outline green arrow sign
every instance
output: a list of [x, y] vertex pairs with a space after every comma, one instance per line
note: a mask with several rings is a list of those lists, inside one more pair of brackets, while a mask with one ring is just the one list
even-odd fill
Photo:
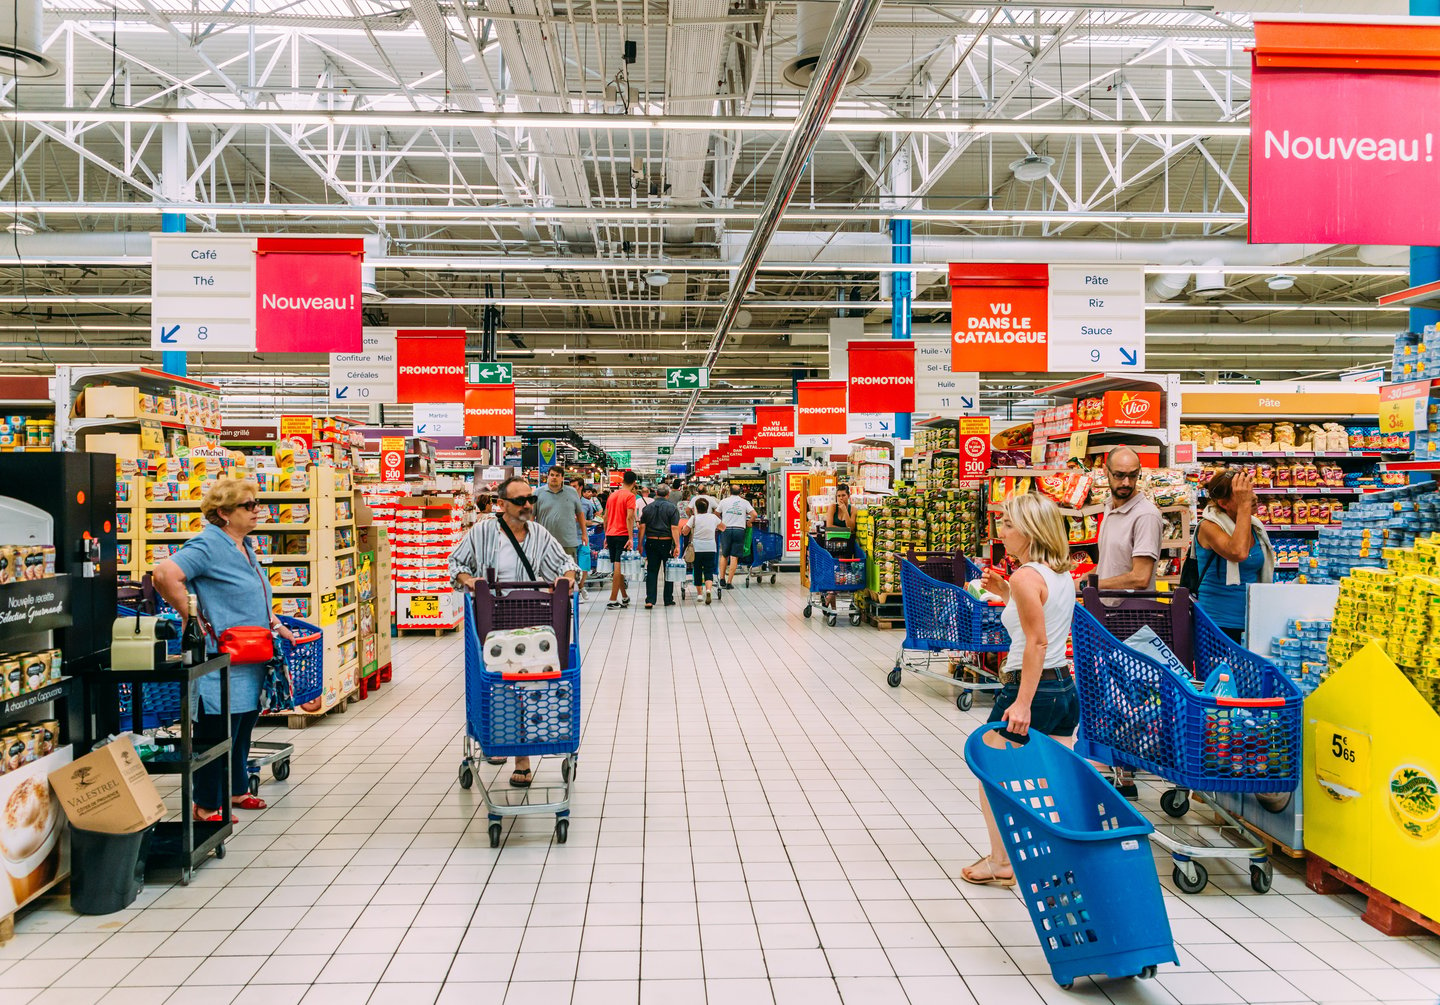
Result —
[[668, 446], [657, 447], [657, 455], [662, 457], [671, 455], [673, 447]]
[[705, 367], [680, 367], [678, 368], [667, 368], [665, 386], [669, 389], [692, 390], [709, 388], [709, 370]]
[[469, 362], [467, 366], [467, 382], [471, 384], [508, 384], [513, 383], [513, 364], [508, 362]]

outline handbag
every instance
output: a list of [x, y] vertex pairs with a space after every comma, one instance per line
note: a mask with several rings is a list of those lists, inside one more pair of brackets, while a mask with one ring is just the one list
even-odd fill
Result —
[[278, 650], [264, 665], [259, 697], [259, 707], [261, 712], [266, 712], [294, 708], [295, 700], [293, 681], [286, 661]]
[[221, 633], [218, 638], [218, 652], [230, 655], [232, 665], [245, 664], [267, 663], [275, 658], [274, 640], [269, 627], [253, 626], [235, 626]]
[[692, 542], [688, 540], [683, 553], [683, 561], [687, 564], [693, 564], [695, 560], [695, 550]]

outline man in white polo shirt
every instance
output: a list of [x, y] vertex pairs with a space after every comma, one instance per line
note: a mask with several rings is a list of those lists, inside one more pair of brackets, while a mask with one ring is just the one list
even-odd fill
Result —
[[[1137, 453], [1129, 447], [1121, 446], [1110, 451], [1105, 462], [1111, 496], [1099, 529], [1097, 573], [1101, 590], [1154, 590], [1164, 520], [1157, 507], [1137, 488], [1142, 466]], [[1138, 791], [1131, 773], [1117, 770], [1114, 779], [1115, 787], [1128, 799], [1138, 799]], [[1106, 600], [1109, 605], [1118, 604], [1119, 600]]]

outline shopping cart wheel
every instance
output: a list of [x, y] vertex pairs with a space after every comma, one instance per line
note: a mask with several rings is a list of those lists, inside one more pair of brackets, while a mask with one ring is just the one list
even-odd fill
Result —
[[464, 789], [470, 789], [474, 782], [474, 776], [473, 771], [468, 763], [463, 763], [459, 769], [458, 776], [459, 785]]
[[1172, 871], [1172, 878], [1177, 887], [1183, 892], [1189, 894], [1198, 894], [1208, 885], [1208, 873], [1204, 866], [1198, 862], [1192, 860], [1186, 863], [1176, 863]]
[[501, 835], [501, 827], [500, 823], [496, 822], [490, 824], [488, 830], [490, 847], [495, 848], [499, 846]]
[[216, 846], [214, 853], [216, 859], [225, 859], [227, 851], [223, 842]]
[[772, 585], [776, 583], [776, 574], [772, 573], [770, 577], [770, 582]]
[[832, 627], [836, 626], [838, 619], [835, 613], [825, 614], [825, 619], [827, 626]]
[[1153, 965], [1147, 965], [1136, 975], [1136, 979], [1143, 980], [1148, 980], [1153, 979], [1157, 976], [1158, 970], [1157, 966]]
[[892, 687], [897, 687], [901, 684], [903, 675], [901, 666], [898, 663], [887, 675], [887, 684]]
[[261, 783], [259, 773], [253, 773], [249, 775], [247, 788], [251, 796], [258, 796]]
[[973, 706], [973, 692], [967, 689], [962, 689], [957, 695], [956, 700], [957, 708], [962, 711], [969, 711]]
[[1267, 861], [1263, 866], [1254, 864], [1250, 865], [1250, 880], [1252, 888], [1256, 893], [1263, 894], [1269, 892], [1272, 886], [1273, 876], [1273, 866]]
[[566, 843], [568, 835], [568, 819], [561, 818], [556, 821], [555, 835], [557, 843], [563, 844]]
[[803, 610], [803, 617], [807, 618], [811, 618], [813, 609], [813, 605], [807, 603]]
[[561, 770], [562, 780], [569, 783], [574, 771], [571, 761], [568, 757], [562, 761]]
[[280, 781], [286, 780], [290, 774], [290, 760], [288, 758], [275, 762], [272, 766], [272, 775], [275, 780]]
[[861, 615], [859, 611], [852, 611], [849, 615], [849, 621], [852, 626], [858, 626], [861, 622]]
[[1074, 983], [1072, 980], [1071, 982], [1059, 983], [1058, 986], [1061, 990], [1069, 991], [1073, 989]]
[[1165, 813], [1173, 818], [1183, 817], [1188, 811], [1190, 804], [1188, 794], [1183, 793], [1178, 789], [1169, 789], [1161, 795], [1160, 804]]
[[744, 586], [747, 590], [750, 585], [750, 576], [747, 575], [744, 579]]

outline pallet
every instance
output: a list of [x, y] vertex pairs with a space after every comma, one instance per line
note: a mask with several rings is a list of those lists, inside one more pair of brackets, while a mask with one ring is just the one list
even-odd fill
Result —
[[[1262, 830], [1253, 823], [1237, 816], [1251, 835], [1266, 849], [1269, 856], [1274, 857], [1278, 854], [1296, 860], [1304, 860], [1307, 856], [1305, 849], [1293, 849]], [[1212, 810], [1207, 816], [1213, 825], [1224, 826], [1226, 822]], [[1206, 804], [1203, 793], [1191, 792], [1192, 802], [1199, 802], [1202, 806]]]
[[358, 688], [343, 696], [331, 707], [322, 711], [313, 713], [293, 713], [286, 716], [286, 726], [291, 729], [304, 729], [313, 726], [331, 714], [343, 714], [351, 702], [358, 700]]
[[1367, 898], [1367, 906], [1362, 918], [1368, 925], [1389, 936], [1398, 937], [1426, 934], [1440, 936], [1440, 923], [1403, 904], [1350, 873], [1312, 853], [1308, 855], [1306, 867], [1306, 885], [1317, 893], [1330, 895], [1350, 892], [1359, 893]]
[[903, 618], [899, 619], [877, 617], [868, 611], [862, 611], [862, 622], [882, 630], [904, 630], [905, 626]]
[[872, 591], [868, 591], [867, 595], [874, 603], [881, 604], [901, 604], [901, 594], [899, 591], [890, 593]]

